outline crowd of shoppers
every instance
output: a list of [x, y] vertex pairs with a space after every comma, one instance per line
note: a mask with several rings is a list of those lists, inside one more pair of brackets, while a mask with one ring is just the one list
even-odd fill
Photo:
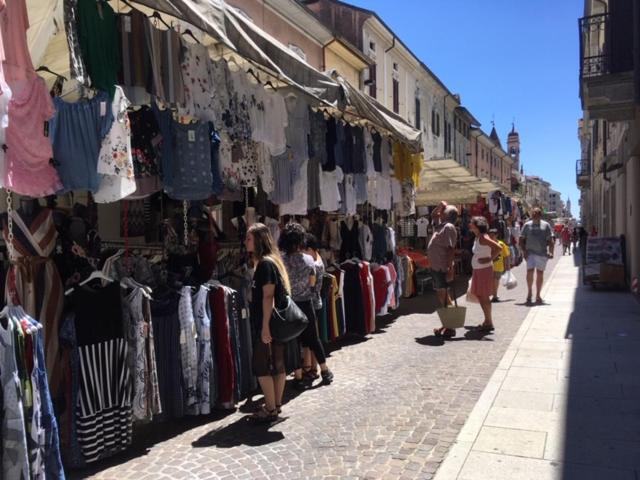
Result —
[[[294, 223], [288, 225], [282, 232], [277, 247], [267, 225], [256, 223], [249, 228], [245, 240], [245, 246], [252, 259], [254, 269], [250, 307], [252, 325], [255, 333], [253, 344], [253, 370], [264, 396], [264, 405], [252, 417], [257, 423], [269, 423], [277, 420], [281, 410], [286, 381], [285, 355], [287, 348], [296, 349], [301, 354], [300, 363], [303, 367], [295, 371], [294, 385], [299, 389], [309, 388], [317, 377], [315, 365], [319, 364], [322, 384], [330, 384], [333, 380], [333, 374], [327, 366], [324, 348], [319, 338], [316, 313], [322, 306], [320, 294], [322, 276], [324, 265], [317, 250], [318, 246], [315, 237], [306, 233], [301, 225]], [[288, 344], [279, 343], [271, 337], [270, 323], [274, 308], [283, 309], [288, 295], [308, 318], [308, 324], [298, 339]]]

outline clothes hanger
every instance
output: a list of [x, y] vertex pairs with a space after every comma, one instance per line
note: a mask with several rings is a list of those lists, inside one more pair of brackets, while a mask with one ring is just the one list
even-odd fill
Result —
[[59, 78], [65, 81], [67, 81], [66, 77], [51, 70], [46, 66], [44, 65], [40, 65], [36, 70], [36, 72], [46, 72]]
[[153, 18], [158, 20], [168, 28], [166, 29], [171, 29], [172, 27], [168, 24], [167, 24], [159, 13], [158, 11], [154, 11], [150, 18]]
[[188, 28], [182, 32], [183, 37], [187, 35], [191, 37], [197, 44], [201, 44], [201, 43], [195, 36], [192, 31]]

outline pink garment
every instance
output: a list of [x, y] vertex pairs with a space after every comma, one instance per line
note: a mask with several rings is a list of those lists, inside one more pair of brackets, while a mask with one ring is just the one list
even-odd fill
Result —
[[493, 293], [493, 282], [494, 278], [493, 271], [493, 266], [479, 269], [473, 269], [473, 272], [470, 290], [472, 294], [473, 294], [480, 298], [481, 297], [489, 298]]
[[6, 141], [7, 147], [6, 160], [5, 187], [20, 194], [35, 197], [40, 197], [53, 194], [62, 188], [57, 172], [50, 162], [53, 156], [52, 146], [49, 138], [45, 134], [45, 123], [53, 117], [55, 110], [44, 80], [36, 76], [26, 82], [26, 88], [14, 95], [9, 104], [9, 113], [10, 121], [6, 131]]
[[0, 30], [2, 37], [2, 44], [10, 47], [4, 50], [4, 72], [7, 82], [11, 87], [13, 82], [18, 81], [22, 81], [34, 75], [34, 69], [28, 47], [26, 31], [29, 27], [29, 22], [25, 0], [0, 0]]

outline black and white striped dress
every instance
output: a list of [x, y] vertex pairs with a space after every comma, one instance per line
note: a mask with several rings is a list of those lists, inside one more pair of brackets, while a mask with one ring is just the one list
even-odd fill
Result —
[[120, 289], [119, 283], [115, 282], [103, 288], [95, 289], [84, 287], [77, 288], [73, 295], [72, 302], [75, 315], [76, 331], [79, 359], [79, 389], [76, 407], [76, 423], [77, 439], [82, 453], [87, 463], [108, 457], [128, 447], [132, 438], [132, 391], [129, 366], [127, 362], [127, 344], [123, 335]]

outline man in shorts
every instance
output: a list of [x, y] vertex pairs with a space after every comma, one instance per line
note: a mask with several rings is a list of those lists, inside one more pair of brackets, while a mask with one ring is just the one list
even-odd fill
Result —
[[[454, 280], [454, 257], [457, 240], [457, 233], [455, 225], [458, 215], [456, 207], [448, 205], [442, 201], [432, 214], [434, 225], [434, 232], [429, 242], [427, 250], [427, 254], [430, 264], [431, 272], [438, 298], [441, 306], [444, 307], [452, 303], [447, 291], [448, 285]], [[449, 333], [443, 331], [442, 334]]]
[[545, 271], [548, 259], [553, 258], [554, 246], [552, 231], [550, 224], [542, 219], [542, 211], [538, 208], [534, 208], [532, 214], [532, 219], [525, 224], [522, 230], [520, 241], [520, 245], [522, 249], [524, 258], [527, 263], [527, 279], [528, 293], [526, 303], [532, 305], [532, 290], [534, 271], [536, 272], [536, 287], [537, 291], [536, 300], [536, 304], [543, 304], [541, 293]]

